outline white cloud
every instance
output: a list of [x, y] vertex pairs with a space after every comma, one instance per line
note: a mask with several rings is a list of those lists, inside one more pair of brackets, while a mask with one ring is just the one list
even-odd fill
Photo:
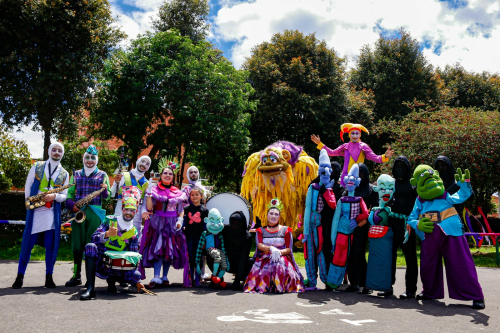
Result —
[[[423, 0], [410, 2], [397, 0], [367, 0], [349, 1], [333, 0], [329, 1], [319, 0], [257, 0], [250, 3], [226, 0], [214, 19], [213, 32], [217, 40], [236, 42], [228, 56], [236, 67], [240, 67], [246, 57], [250, 56], [252, 47], [265, 41], [269, 41], [272, 35], [285, 29], [297, 29], [306, 33], [316, 32], [318, 38], [323, 39], [342, 56], [347, 56], [350, 61], [356, 56], [363, 45], [375, 42], [379, 36], [380, 30], [376, 29], [377, 24], [383, 30], [397, 30], [402, 26], [420, 41], [428, 41], [430, 48], [423, 51], [435, 66], [442, 66], [460, 61], [468, 70], [480, 71], [487, 70], [494, 72], [500, 71], [500, 65], [497, 54], [500, 48], [500, 34], [498, 26], [500, 22], [499, 0], [480, 0], [472, 1], [465, 7], [453, 9], [447, 3], [434, 0]], [[440, 51], [439, 56], [434, 50]]]
[[[152, 26], [152, 17], [155, 17], [158, 13], [158, 5], [150, 10], [146, 11], [136, 10], [129, 12], [124, 12], [116, 3], [112, 3], [111, 8], [113, 16], [119, 16], [116, 25], [120, 27], [127, 35], [127, 39], [123, 45], [128, 44], [126, 43], [132, 39], [137, 38], [137, 35], [146, 33], [146, 31], [153, 31]], [[151, 3], [156, 1], [145, 1]], [[141, 1], [135, 1], [139, 3], [143, 1]], [[149, 8], [148, 6], [144, 6], [145, 8]], [[160, 0], [155, 2], [161, 2]]]
[[[23, 140], [27, 142], [29, 151], [32, 158], [43, 158], [43, 147], [44, 139], [43, 132], [37, 132], [33, 131], [30, 127], [23, 126], [20, 132], [14, 131], [13, 134], [17, 139]], [[52, 142], [56, 142], [53, 139]]]

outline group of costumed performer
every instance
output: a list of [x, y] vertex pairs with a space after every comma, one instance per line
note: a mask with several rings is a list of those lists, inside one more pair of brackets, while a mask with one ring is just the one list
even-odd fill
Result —
[[[98, 151], [95, 146], [90, 145], [87, 149], [83, 156], [83, 168], [75, 172], [70, 182], [76, 185], [68, 189], [66, 204], [66, 208], [75, 213], [81, 210], [85, 213], [85, 218], [83, 222], [72, 221], [71, 225], [72, 231], [71, 238], [74, 264], [73, 275], [70, 280], [66, 282], [65, 287], [72, 287], [82, 284], [81, 275], [81, 265], [86, 244], [91, 242], [91, 237], [104, 220], [106, 213], [102, 208], [103, 201], [109, 197], [109, 180], [106, 172], [98, 169]], [[80, 208], [74, 203], [103, 188], [105, 190], [99, 195], [95, 196], [88, 204]]]
[[[331, 227], [337, 200], [333, 188], [337, 183], [339, 173], [331, 164], [327, 152], [321, 149], [319, 160], [318, 178], [313, 181], [309, 187], [307, 192], [304, 218], [304, 226], [302, 242], [304, 243], [304, 254], [306, 265], [307, 278], [304, 282], [305, 286], [311, 289], [315, 289], [317, 284], [318, 269], [321, 280], [325, 283], [327, 282], [328, 270], [331, 259]], [[336, 178], [331, 178], [332, 174], [336, 174]], [[324, 241], [328, 238], [328, 242]]]
[[416, 297], [421, 300], [432, 299], [444, 299], [444, 288], [442, 262], [444, 258], [448, 287], [449, 297], [458, 300], [473, 300], [473, 308], [480, 309], [485, 309], [484, 296], [479, 283], [476, 270], [462, 226], [462, 222], [454, 205], [461, 204], [470, 197], [472, 192], [470, 182], [470, 174], [467, 169], [463, 175], [459, 168], [455, 177], [459, 190], [451, 196], [446, 190], [438, 171], [427, 165], [419, 165], [414, 172], [410, 183], [417, 188], [418, 197], [407, 222], [415, 231], [417, 235], [422, 241], [420, 259], [420, 271], [423, 287], [423, 291]]
[[140, 283], [141, 275], [136, 269], [128, 270], [120, 270], [114, 269], [105, 263], [104, 259], [105, 255], [115, 258], [125, 259], [137, 264], [140, 258], [138, 254], [138, 234], [136, 229], [133, 224], [133, 220], [138, 210], [141, 197], [141, 192], [136, 186], [130, 186], [122, 188], [122, 196], [121, 200], [122, 214], [111, 216], [106, 216], [104, 221], [93, 234], [89, 243], [85, 247], [85, 266], [87, 282], [88, 285], [86, 291], [80, 297], [81, 300], [88, 300], [96, 297], [95, 282], [96, 276], [107, 281], [108, 285], [108, 292], [117, 293], [116, 282], [123, 283], [129, 283], [136, 286], [138, 293], [144, 286]]
[[[185, 193], [173, 186], [174, 175], [180, 170], [177, 161], [165, 158], [160, 160], [159, 167], [161, 171], [161, 178], [159, 183], [147, 189], [143, 217], [146, 221], [140, 243], [140, 253], [142, 257], [140, 264], [140, 271], [144, 280], [146, 278], [144, 268], [154, 267], [154, 276], [148, 286], [150, 288], [169, 285], [168, 272], [171, 265], [176, 269], [183, 269], [183, 285], [187, 287], [191, 286], [189, 271], [189, 264], [187, 252], [186, 239], [182, 231], [184, 212], [184, 206], [188, 200]], [[159, 276], [163, 266], [163, 276]]]
[[257, 229], [256, 236], [257, 249], [253, 266], [245, 282], [243, 289], [245, 293], [264, 293], [273, 292], [275, 293], [304, 292], [304, 284], [303, 278], [294, 259], [292, 250], [293, 240], [291, 228], [280, 224], [279, 222], [282, 217], [283, 205], [278, 198], [270, 200], [266, 217], [266, 227], [261, 227]]
[[252, 154], [247, 160], [244, 167], [241, 195], [252, 203], [253, 212], [261, 223], [265, 223], [267, 214], [266, 205], [274, 198], [279, 198], [284, 204], [283, 216], [285, 225], [295, 229], [297, 225], [297, 216], [304, 212], [306, 194], [309, 185], [317, 175], [318, 166], [315, 160], [304, 152], [302, 147], [286, 141], [279, 141], [267, 147], [263, 150]]
[[[46, 248], [45, 257], [46, 270], [45, 287], [50, 288], [56, 287], [52, 277], [54, 266], [57, 256], [59, 246], [61, 223], [61, 203], [66, 200], [67, 192], [67, 188], [59, 193], [46, 194], [43, 199], [46, 205], [33, 209], [27, 210], [25, 228], [23, 234], [17, 276], [12, 288], [17, 289], [21, 288], [26, 270], [34, 245], [39, 245]], [[34, 163], [30, 170], [25, 183], [25, 198], [49, 191], [67, 185], [69, 181], [69, 174], [60, 164], [64, 154], [64, 146], [60, 143], [55, 143], [50, 145], [48, 150], [49, 158], [47, 161], [41, 161]]]
[[[122, 195], [122, 188], [125, 186], [134, 186], [140, 189], [142, 194], [141, 200], [144, 200], [144, 196], [149, 186], [149, 181], [146, 179], [145, 174], [149, 169], [151, 165], [151, 160], [149, 156], [144, 155], [137, 159], [135, 168], [128, 172], [124, 172], [123, 175], [116, 175], [115, 180], [118, 184], [114, 183], [111, 189], [111, 193], [112, 197], [116, 197], [121, 200]], [[142, 232], [142, 212], [140, 207], [139, 213], [135, 215], [133, 224], [138, 232], [138, 237], [141, 238]], [[122, 203], [119, 199], [115, 208], [115, 215], [120, 215], [122, 212]]]

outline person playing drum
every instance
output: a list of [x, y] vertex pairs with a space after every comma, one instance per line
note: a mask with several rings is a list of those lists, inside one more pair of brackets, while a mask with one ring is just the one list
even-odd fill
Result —
[[[141, 192], [136, 186], [128, 186], [122, 188], [122, 215], [116, 216], [106, 216], [106, 218], [92, 236], [92, 242], [87, 244], [85, 248], [85, 267], [88, 286], [87, 290], [81, 295], [80, 300], [88, 300], [96, 297], [95, 284], [95, 276], [104, 279], [108, 282], [108, 292], [117, 293], [116, 282], [133, 284], [137, 287], [138, 293], [144, 286], [140, 281], [142, 276], [136, 269], [138, 263], [141, 257], [138, 253], [138, 242], [137, 231], [133, 224], [134, 217], [137, 212], [141, 196]], [[122, 258], [125, 260], [117, 260], [123, 262], [123, 267], [116, 267], [113, 260], [115, 258]], [[113, 262], [113, 265], [108, 265], [107, 262]]]

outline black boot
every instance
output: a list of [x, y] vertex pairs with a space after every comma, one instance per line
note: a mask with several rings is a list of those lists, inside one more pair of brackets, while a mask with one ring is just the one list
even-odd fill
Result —
[[405, 291], [404, 293], [400, 295], [400, 299], [408, 299], [415, 298], [416, 296], [414, 292]]
[[12, 286], [12, 289], [20, 289], [23, 285], [24, 274], [18, 274], [14, 283]]
[[53, 274], [46, 274], [45, 287], [48, 288], [56, 288], [56, 286], [53, 280], [52, 275]]
[[350, 286], [346, 288], [345, 291], [348, 292], [356, 292], [360, 290], [358, 289], [360, 289], [358, 285], [348, 285]]
[[108, 285], [107, 291], [111, 293], [117, 293], [116, 281], [113, 277], [109, 277], [109, 278], [105, 280], [107, 281]]
[[81, 275], [81, 267], [83, 255], [83, 253], [79, 251], [73, 251], [74, 257], [74, 266], [73, 270], [74, 274], [72, 278], [68, 281], [65, 284], [66, 287], [74, 287], [82, 284]]
[[390, 290], [382, 291], [377, 293], [377, 297], [378, 296], [388, 297], [393, 295], [393, 291], [391, 288]]
[[369, 288], [368, 288], [365, 286], [361, 292], [361, 294], [372, 294], [373, 290]]
[[89, 300], [92, 298], [96, 298], [95, 285], [95, 277], [96, 269], [95, 260], [93, 257], [87, 256], [86, 255], [85, 262], [86, 275], [88, 286], [87, 290], [81, 295], [80, 300]]
[[484, 299], [480, 300], [474, 300], [473, 303], [472, 308], [475, 309], [485, 309], [485, 304]]

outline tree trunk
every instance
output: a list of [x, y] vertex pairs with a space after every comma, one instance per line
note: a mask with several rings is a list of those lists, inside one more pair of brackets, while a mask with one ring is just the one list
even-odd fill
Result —
[[[180, 166], [180, 179], [179, 184], [182, 188], [183, 174], [184, 176], [183, 172], [186, 162], [186, 157], [188, 153], [188, 151], [186, 148], [183, 155], [181, 155], [182, 159], [182, 162]], [[189, 175], [188, 176], [189, 178]]]
[[51, 144], [50, 139], [51, 130], [49, 129], [44, 129], [44, 145], [43, 160], [47, 161], [49, 157], [49, 153], [48, 150]]
[[155, 157], [159, 150], [159, 145], [153, 145], [153, 146], [148, 156], [152, 159], [151, 160], [155, 159]]
[[[180, 167], [182, 156], [182, 146], [181, 144], [178, 148], [177, 160], [179, 161], [179, 165]], [[177, 175], [176, 180], [179, 186], [180, 188], [182, 184], [180, 181], [180, 180], [182, 176], [178, 171]], [[180, 171], [181, 173], [183, 172], [181, 171]]]

